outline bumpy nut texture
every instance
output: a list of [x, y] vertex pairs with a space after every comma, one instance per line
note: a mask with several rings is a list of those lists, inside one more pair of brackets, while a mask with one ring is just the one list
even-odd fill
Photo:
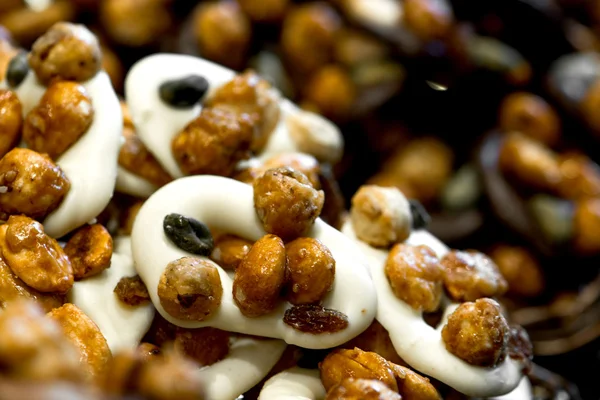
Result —
[[34, 42], [29, 58], [29, 64], [39, 80], [44, 84], [48, 84], [52, 79], [69, 80], [82, 82], [93, 78], [101, 67], [102, 54], [96, 37], [83, 25], [62, 22], [56, 24]]
[[560, 120], [554, 109], [541, 97], [525, 92], [516, 92], [505, 97], [500, 107], [499, 114], [499, 118], [500, 128], [506, 132], [515, 131], [520, 132], [547, 145], [551, 146], [557, 143], [560, 135]]
[[317, 239], [304, 237], [296, 239], [285, 245], [288, 260], [287, 269], [286, 297], [289, 302], [296, 305], [315, 303], [321, 301], [327, 293], [331, 290], [335, 276], [335, 260], [329, 250], [322, 242]]
[[319, 174], [321, 169], [319, 163], [316, 158], [309, 154], [299, 153], [285, 153], [279, 154], [265, 161], [260, 170], [260, 174], [255, 177], [257, 177], [263, 174], [270, 169], [284, 167], [288, 167], [305, 174], [312, 186], [316, 189], [320, 189]]
[[412, 225], [412, 219], [409, 202], [403, 194], [396, 188], [387, 188], [371, 185], [362, 185], [352, 198], [350, 215], [354, 232], [359, 239], [375, 247], [388, 247], [396, 243], [406, 240], [410, 236]]
[[41, 219], [57, 208], [70, 188], [70, 182], [61, 169], [49, 157], [27, 149], [15, 148], [5, 155], [0, 161], [0, 188], [4, 189], [0, 191], [0, 218], [5, 220], [9, 215], [18, 214], [23, 214], [36, 219]]
[[177, 260], [170, 262], [161, 276], [158, 287], [158, 294], [162, 307], [172, 316], [180, 319], [201, 321], [207, 319], [217, 310], [221, 303], [223, 289], [217, 268], [211, 263], [203, 259], [190, 257], [184, 257]]
[[74, 276], [76, 280], [83, 279], [100, 273], [110, 266], [113, 249], [113, 241], [111, 235], [105, 227], [99, 224], [88, 225], [78, 229], [72, 237], [68, 241], [64, 249], [65, 252], [72, 264]]
[[254, 243], [254, 244], [246, 256], [239, 265], [235, 273], [232, 292], [235, 303], [244, 315], [250, 317], [257, 317], [269, 313], [276, 307], [285, 282], [287, 261], [284, 243], [280, 238], [274, 235], [266, 235]]
[[56, 159], [72, 146], [89, 128], [94, 117], [94, 111], [91, 99], [85, 88], [76, 82], [58, 81], [50, 85], [37, 106], [28, 113], [25, 119], [23, 129], [23, 139], [29, 148], [40, 153], [47, 153], [51, 158]]
[[125, 141], [120, 150], [118, 161], [120, 166], [158, 186], [162, 186], [171, 181], [172, 177], [168, 174], [150, 151], [146, 147], [135, 132], [133, 127], [128, 126], [128, 123], [125, 119], [124, 124], [123, 135]]
[[[4, 156], [9, 151], [18, 144], [20, 137], [23, 120], [22, 115], [22, 106], [17, 96], [14, 92], [7, 90], [0, 90], [0, 132], [2, 133], [0, 136], [0, 157]], [[1, 77], [5, 75], [0, 75]]]
[[463, 303], [449, 316], [447, 324], [442, 328], [442, 336], [446, 349], [451, 353], [470, 364], [478, 366], [491, 367], [504, 360], [507, 353], [507, 346], [510, 336], [509, 326], [501, 312], [499, 304], [493, 300], [485, 298], [470, 302]]
[[[339, 132], [335, 125], [318, 114], [308, 111], [298, 111], [298, 112], [288, 115], [285, 120], [289, 133], [299, 151], [312, 155], [322, 162], [336, 163], [341, 159], [344, 145]], [[306, 171], [299, 169], [304, 173]]]
[[41, 292], [52, 292], [65, 293], [72, 287], [74, 280], [72, 266], [67, 256], [57, 241], [45, 234], [42, 224], [24, 216], [11, 216], [5, 224], [0, 227], [0, 249], [3, 257], [12, 271], [29, 286]]
[[203, 174], [209, 174], [225, 176], [231, 175], [237, 162], [249, 157], [249, 149], [253, 134], [251, 118], [247, 115], [235, 113], [223, 107], [204, 107], [200, 115], [175, 136], [172, 142], [172, 151], [175, 158], [183, 172], [188, 175]]
[[255, 209], [265, 231], [279, 236], [285, 240], [292, 239], [306, 234], [312, 226], [322, 210], [324, 202], [324, 193], [313, 188], [305, 175], [290, 168], [280, 168], [268, 171], [254, 182], [254, 203]]
[[80, 355], [80, 361], [90, 380], [97, 380], [105, 373], [108, 362], [112, 355], [105, 338], [98, 327], [86, 314], [73, 304], [68, 303], [60, 307], [48, 312], [48, 316], [58, 322], [67, 337], [75, 346], [78, 350]]
[[119, 300], [125, 304], [132, 306], [137, 306], [145, 303], [149, 301], [150, 297], [146, 287], [140, 277], [137, 275], [133, 277], [122, 277], [113, 290]]
[[336, 65], [328, 65], [321, 68], [311, 76], [306, 85], [304, 101], [316, 109], [319, 113], [336, 120], [346, 117], [350, 114], [357, 96], [357, 90], [348, 71], [343, 67]]
[[189, 329], [177, 327], [175, 333], [174, 344], [175, 348], [202, 366], [209, 366], [225, 358], [229, 352], [230, 335], [229, 332], [210, 327], [195, 329]]
[[404, 399], [401, 395], [391, 389], [383, 383], [377, 380], [371, 379], [356, 379], [348, 378], [330, 389], [326, 395], [325, 400], [400, 400]]
[[410, 305], [413, 309], [428, 312], [434, 312], [438, 307], [441, 299], [442, 291], [443, 269], [434, 251], [426, 245], [413, 246], [398, 244], [393, 247], [388, 256], [385, 266], [385, 273], [396, 297]]
[[358, 336], [341, 346], [342, 348], [352, 349], [356, 347], [368, 352], [373, 352], [378, 354], [390, 362], [389, 363], [406, 365], [395, 349], [388, 332], [376, 319], [370, 326]]
[[[508, 284], [508, 292], [523, 297], [535, 297], [541, 294], [544, 289], [545, 281], [541, 267], [538, 262], [526, 248], [514, 246], [502, 245], [492, 250], [490, 254]], [[598, 209], [600, 217], [600, 206]], [[600, 230], [597, 237], [600, 237]], [[600, 218], [598, 222], [600, 228]]]
[[223, 268], [229, 270], [236, 270], [239, 265], [249, 252], [253, 244], [253, 243], [245, 239], [232, 235], [223, 235], [217, 239], [213, 251], [210, 258]]
[[136, 349], [137, 353], [143, 361], [148, 361], [162, 354], [160, 347], [150, 343], [146, 342], [142, 342]]
[[559, 165], [561, 179], [556, 188], [556, 193], [560, 196], [569, 199], [577, 200], [583, 198], [596, 197], [600, 196], [600, 166], [593, 162], [588, 156], [580, 154], [574, 154], [572, 155], [565, 155], [560, 158]]
[[341, 349], [335, 350], [326, 356], [325, 358], [319, 365], [321, 379], [324, 386], [327, 391], [347, 378], [364, 379], [375, 379], [381, 381], [392, 390], [397, 392], [398, 388], [394, 371], [391, 364], [377, 353], [363, 351], [355, 347], [354, 349]]
[[484, 254], [474, 250], [462, 251], [453, 250], [445, 255], [441, 260], [441, 264], [444, 269], [444, 281], [445, 287], [452, 299], [459, 301], [474, 301], [479, 298], [486, 297], [495, 297], [503, 295], [508, 290], [508, 285], [495, 263], [490, 258]]
[[254, 132], [251, 148], [252, 152], [259, 152], [264, 148], [274, 129], [279, 121], [280, 113], [280, 104], [281, 99], [277, 90], [273, 88], [269, 82], [259, 76], [253, 70], [249, 70], [239, 75], [216, 90], [205, 103], [209, 106], [220, 105], [224, 107], [228, 107], [237, 113], [247, 115], [253, 123]]
[[396, 364], [392, 364], [392, 368], [396, 375], [398, 386], [398, 391], [402, 396], [403, 399], [408, 400], [440, 400], [442, 399], [436, 388], [431, 383], [428, 378], [422, 376], [408, 368]]

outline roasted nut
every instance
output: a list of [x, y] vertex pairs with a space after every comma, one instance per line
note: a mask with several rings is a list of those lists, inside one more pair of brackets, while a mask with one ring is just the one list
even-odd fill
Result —
[[158, 288], [158, 294], [162, 307], [172, 316], [180, 319], [201, 321], [209, 318], [220, 306], [223, 290], [220, 277], [217, 268], [209, 261], [202, 259], [190, 257], [184, 257], [169, 263], [161, 276]]
[[255, 209], [265, 231], [279, 236], [285, 240], [292, 239], [306, 234], [310, 229], [323, 208], [324, 200], [324, 193], [313, 188], [305, 175], [290, 168], [279, 168], [268, 171], [254, 182], [254, 203]]
[[385, 272], [395, 296], [409, 305], [414, 309], [426, 312], [433, 312], [438, 308], [442, 293], [442, 282], [444, 271], [434, 251], [426, 245], [412, 246], [401, 244], [396, 244], [389, 253], [385, 266]]
[[508, 344], [508, 353], [509, 357], [525, 363], [524, 372], [526, 374], [528, 373], [531, 367], [531, 362], [533, 358], [533, 346], [525, 329], [518, 325], [514, 325], [510, 327], [510, 338]]
[[350, 215], [354, 232], [359, 239], [373, 246], [387, 248], [395, 243], [402, 242], [408, 238], [411, 232], [412, 224], [412, 217], [409, 203], [405, 196], [396, 188], [387, 188], [371, 185], [362, 185], [352, 198]]
[[429, 379], [420, 375], [408, 368], [396, 364], [392, 364], [392, 368], [394, 371], [397, 379], [398, 387], [398, 391], [403, 399], [409, 400], [413, 399], [424, 400], [441, 400], [442, 398], [434, 386], [430, 383]]
[[41, 219], [57, 208], [70, 188], [70, 183], [59, 166], [55, 165], [49, 157], [27, 149], [15, 148], [6, 154], [0, 161], [0, 219], [6, 220], [8, 215], [19, 214], [24, 214], [32, 218]]
[[506, 132], [516, 131], [549, 146], [555, 145], [559, 139], [560, 133], [560, 121], [558, 116], [552, 107], [542, 98], [533, 94], [524, 92], [516, 92], [505, 97], [500, 107], [499, 116], [499, 120], [500, 128]]
[[592, 255], [600, 252], [600, 199], [594, 198], [583, 199], [576, 202], [574, 221], [574, 232], [573, 243], [578, 252], [585, 255]]
[[247, 255], [241, 262], [236, 270], [232, 290], [234, 301], [244, 316], [257, 317], [271, 312], [276, 306], [285, 282], [286, 264], [286, 255], [284, 243], [280, 238], [274, 235], [266, 235], [254, 243]]
[[305, 174], [312, 186], [316, 189], [320, 189], [319, 175], [320, 171], [320, 165], [316, 158], [308, 154], [301, 153], [285, 153], [279, 154], [265, 161], [261, 169], [261, 173], [256, 175], [258, 177], [268, 170], [271, 169], [283, 167], [288, 167]]
[[403, 4], [403, 21], [409, 30], [422, 40], [426, 41], [445, 38], [452, 26], [453, 20], [452, 12], [449, 6], [445, 6], [446, 3], [434, 0], [406, 0]]
[[21, 132], [21, 128], [23, 120], [22, 115], [22, 107], [18, 98], [14, 92], [7, 90], [0, 90], [0, 131], [2, 134], [0, 137], [0, 157], [4, 156], [9, 151], [16, 146], [20, 138]]
[[494, 300], [483, 298], [475, 301], [463, 303], [449, 316], [447, 324], [442, 328], [442, 336], [446, 349], [451, 353], [470, 364], [478, 366], [488, 367], [493, 366], [504, 360], [507, 353], [507, 346], [510, 336], [509, 326], [501, 313], [499, 304]]
[[377, 353], [391, 363], [404, 365], [406, 364], [398, 354], [395, 349], [390, 337], [389, 332], [375, 319], [368, 328], [359, 335], [343, 345], [342, 346], [343, 348], [352, 349], [356, 347], [364, 351]]
[[83, 82], [93, 78], [100, 69], [102, 56], [99, 44], [96, 38], [85, 26], [65, 22], [61, 22], [56, 24], [43, 35], [36, 40], [32, 47], [29, 57], [29, 64], [42, 84], [48, 84], [52, 79], [69, 80]]
[[390, 363], [378, 354], [371, 352], [366, 352], [356, 348], [353, 349], [339, 349], [332, 352], [319, 364], [320, 375], [324, 388], [328, 391], [334, 386], [349, 378], [360, 379], [375, 379], [380, 381], [397, 393], [398, 389], [395, 374]]
[[578, 154], [565, 155], [560, 158], [559, 165], [560, 173], [562, 178], [555, 189], [558, 195], [565, 198], [575, 200], [583, 198], [594, 197], [600, 196], [600, 167], [587, 156]]
[[0, 226], [0, 249], [3, 257], [12, 271], [29, 286], [41, 292], [52, 292], [65, 293], [72, 287], [74, 279], [71, 263], [58, 242], [44, 233], [44, 228], [40, 223], [24, 216], [11, 216], [5, 224]]
[[111, 353], [105, 338], [100, 331], [98, 327], [86, 314], [73, 304], [68, 303], [49, 312], [48, 316], [58, 322], [67, 337], [75, 346], [78, 350], [80, 355], [80, 361], [86, 373], [91, 380], [96, 380], [102, 376], [106, 370]]
[[237, 0], [243, 12], [247, 14], [252, 21], [261, 22], [278, 22], [282, 20], [286, 12], [290, 0], [265, 0], [258, 2], [251, 0]]
[[137, 175], [158, 186], [162, 186], [171, 181], [172, 177], [166, 172], [162, 166], [139, 138], [132, 127], [129, 127], [127, 121], [124, 122], [123, 136], [125, 140], [120, 150], [118, 159], [119, 165], [136, 175]]
[[8, 40], [4, 38], [0, 38], [0, 77], [5, 78], [7, 74], [8, 67], [13, 58], [19, 53], [19, 50], [11, 45], [11, 44]]
[[600, 117], [596, 111], [598, 106], [600, 103], [600, 80], [596, 79], [588, 89], [579, 106], [581, 114], [585, 122], [591, 129], [593, 133], [597, 136], [600, 134]]
[[285, 246], [288, 260], [287, 269], [286, 297], [289, 302], [295, 305], [320, 302], [332, 287], [335, 276], [335, 260], [329, 250], [322, 242], [317, 239], [305, 237], [296, 239]]
[[308, 333], [316, 335], [333, 333], [341, 331], [347, 328], [349, 324], [348, 317], [343, 313], [336, 310], [325, 308], [319, 305], [311, 304], [296, 305], [286, 310], [283, 319], [284, 323], [301, 332]]
[[311, 76], [306, 85], [304, 96], [304, 101], [314, 107], [319, 113], [336, 120], [346, 117], [350, 114], [352, 107], [357, 96], [355, 85], [347, 71], [338, 65], [328, 65], [321, 68]]
[[503, 295], [508, 290], [508, 284], [493, 261], [484, 254], [474, 250], [466, 251], [458, 251], [454, 250], [446, 254], [441, 260], [441, 264], [444, 269], [444, 283], [445, 287], [452, 299], [459, 301], [474, 301], [479, 298], [486, 297], [495, 297]]
[[369, 379], [356, 379], [348, 378], [330, 389], [326, 395], [325, 400], [354, 400], [358, 399], [365, 400], [402, 400], [402, 396], [390, 389], [383, 383], [377, 380]]
[[237, 162], [248, 157], [253, 133], [253, 122], [248, 115], [235, 113], [225, 107], [204, 107], [201, 112], [200, 116], [187, 125], [180, 133], [175, 136], [172, 142], [172, 149], [173, 155], [184, 173], [189, 175], [202, 174], [209, 174], [227, 176], [231, 175]]
[[143, 342], [136, 349], [137, 353], [143, 361], [149, 361], [153, 359], [153, 358], [162, 354], [160, 347], [150, 343]]
[[498, 267], [508, 284], [508, 292], [518, 296], [529, 297], [535, 297], [541, 294], [545, 286], [543, 273], [541, 267], [537, 261], [526, 248], [514, 246], [502, 245], [493, 249], [490, 255]]
[[150, 297], [146, 287], [140, 277], [137, 275], [133, 277], [122, 277], [113, 290], [119, 300], [125, 304], [132, 306], [137, 306], [145, 303], [149, 301]]
[[217, 239], [216, 243], [211, 255], [211, 259], [221, 266], [222, 268], [230, 270], [236, 270], [240, 263], [246, 256], [252, 247], [253, 243], [247, 240], [231, 235], [224, 235]]
[[88, 225], [78, 229], [72, 237], [68, 241], [64, 250], [70, 261], [73, 268], [73, 273], [76, 280], [83, 279], [101, 273], [104, 269], [109, 268], [113, 250], [113, 240], [106, 228], [98, 223], [93, 225]]
[[229, 332], [209, 327], [196, 329], [189, 329], [177, 327], [175, 333], [174, 344], [175, 348], [202, 366], [209, 366], [225, 358], [229, 351], [230, 336]]
[[72, 2], [60, 1], [56, 1], [44, 4], [44, 8], [35, 10], [33, 7], [22, 7], [24, 2], [21, 0], [21, 7], [6, 13], [0, 14], [0, 24], [9, 31], [14, 39], [19, 43], [25, 44], [29, 45], [42, 35], [46, 33], [55, 23], [62, 21], [68, 21], [75, 18], [75, 10]]
[[[344, 145], [343, 140], [337, 127], [332, 123], [318, 114], [308, 111], [300, 111], [288, 115], [285, 120], [290, 136], [296, 145], [299, 151], [312, 155], [322, 162], [336, 163], [341, 159]], [[306, 173], [301, 168], [301, 172]], [[296, 169], [293, 165], [289, 165]]]

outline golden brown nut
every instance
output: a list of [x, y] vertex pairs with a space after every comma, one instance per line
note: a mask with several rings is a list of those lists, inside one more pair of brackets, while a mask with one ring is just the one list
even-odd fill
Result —
[[331, 388], [326, 395], [325, 400], [402, 400], [402, 396], [390, 389], [380, 381], [372, 379], [358, 379], [348, 378]]
[[210, 258], [222, 267], [222, 268], [230, 270], [236, 270], [239, 265], [249, 252], [253, 244], [252, 242], [233, 235], [224, 235], [215, 241], [215, 245]]
[[[35, 10], [29, 7], [21, 7], [0, 15], [0, 25], [6, 28], [11, 34], [14, 39], [19, 43], [28, 45], [32, 43], [42, 35], [46, 33], [53, 25], [61, 21], [66, 21], [73, 20], [75, 16], [75, 8], [71, 2], [59, 1], [53, 1], [52, 3], [48, 3], [43, 10]], [[19, 1], [23, 5], [23, 0]]]
[[201, 174], [209, 174], [227, 176], [231, 175], [237, 162], [248, 157], [253, 134], [251, 118], [244, 114], [238, 114], [222, 107], [204, 107], [201, 112], [200, 116], [187, 125], [179, 134], [174, 137], [172, 144], [172, 151], [175, 158], [183, 172], [190, 175]]
[[194, 13], [193, 22], [194, 36], [201, 54], [205, 57], [218, 63], [237, 70], [241, 69], [244, 65], [249, 48], [251, 36], [251, 23], [241, 10], [236, 2], [216, 2], [214, 3], [200, 4]]
[[205, 103], [208, 106], [220, 106], [231, 110], [239, 114], [245, 115], [252, 121], [253, 127], [253, 134], [251, 150], [255, 152], [259, 152], [263, 149], [279, 121], [280, 113], [280, 94], [273, 88], [269, 82], [259, 76], [253, 70], [249, 70], [239, 75], [216, 90]]
[[490, 255], [498, 267], [508, 284], [508, 292], [518, 296], [529, 297], [535, 297], [541, 294], [545, 286], [543, 273], [540, 265], [530, 252], [526, 248], [514, 246], [501, 245], [492, 250]]
[[102, 56], [102, 69], [106, 72], [110, 79], [113, 87], [115, 91], [120, 92], [122, 91], [123, 84], [124, 78], [124, 72], [122, 63], [118, 56], [109, 48], [105, 46], [101, 46]]
[[377, 353], [391, 363], [404, 365], [406, 364], [397, 353], [390, 338], [389, 332], [375, 319], [368, 328], [359, 335], [343, 345], [341, 347], [351, 349], [357, 347], [365, 351]]
[[142, 360], [143, 361], [149, 361], [156, 357], [161, 355], [161, 351], [160, 347], [150, 343], [144, 342], [137, 347], [136, 351]]
[[44, 228], [40, 223], [24, 216], [11, 216], [5, 224], [0, 226], [0, 249], [3, 257], [12, 271], [29, 286], [41, 292], [54, 292], [65, 293], [72, 287], [74, 279], [71, 263], [58, 242], [44, 233]]
[[41, 219], [57, 208], [70, 188], [70, 182], [61, 169], [49, 157], [27, 149], [15, 148], [5, 155], [0, 161], [0, 201], [0, 219], [6, 220], [8, 215], [19, 214], [24, 214], [36, 219]]
[[229, 332], [210, 327], [195, 329], [189, 329], [177, 327], [175, 333], [174, 343], [175, 349], [180, 351], [202, 366], [209, 366], [225, 358], [229, 352], [230, 335]]
[[201, 321], [209, 318], [220, 306], [223, 290], [220, 277], [217, 268], [211, 263], [203, 259], [190, 257], [183, 257], [169, 263], [161, 276], [158, 288], [158, 294], [162, 307], [172, 316], [180, 319]]
[[333, 119], [340, 119], [349, 116], [357, 95], [355, 86], [348, 72], [339, 66], [331, 64], [321, 68], [311, 76], [306, 85], [304, 96], [304, 101], [317, 109], [319, 113]]
[[560, 157], [559, 166], [561, 178], [556, 187], [556, 191], [558, 195], [564, 198], [576, 200], [584, 198], [600, 196], [600, 167], [587, 156], [582, 154], [568, 154]]
[[59, 22], [52, 27], [33, 44], [29, 58], [29, 64], [42, 84], [48, 84], [54, 79], [84, 82], [94, 77], [101, 67], [101, 60], [102, 56], [99, 44], [96, 38], [85, 26], [64, 22]]
[[392, 390], [397, 392], [398, 388], [394, 372], [390, 363], [378, 354], [364, 351], [354, 347], [354, 349], [341, 349], [335, 350], [326, 356], [324, 360], [319, 364], [320, 375], [324, 388], [328, 391], [334, 386], [349, 378], [362, 379], [375, 379], [380, 381]]
[[22, 106], [17, 96], [14, 92], [7, 90], [0, 90], [0, 157], [4, 156], [9, 151], [18, 144], [20, 137], [23, 120], [22, 115]]
[[558, 116], [554, 109], [542, 98], [533, 94], [524, 92], [516, 92], [505, 97], [500, 107], [499, 116], [500, 128], [506, 132], [515, 131], [522, 133], [527, 136], [549, 146], [553, 146], [558, 142], [560, 133], [560, 121]]
[[71, 147], [88, 129], [92, 123], [94, 116], [94, 111], [89, 94], [83, 86], [75, 82], [57, 81], [49, 86], [37, 107], [31, 110], [26, 116], [23, 127], [23, 139], [29, 148], [40, 153], [47, 153], [51, 158], [56, 159]]
[[278, 22], [282, 20], [286, 12], [290, 0], [264, 0], [260, 1], [250, 0], [237, 0], [243, 12], [246, 13], [251, 20], [257, 22]]
[[83, 279], [101, 273], [104, 269], [109, 268], [113, 250], [113, 241], [111, 236], [105, 227], [99, 224], [88, 225], [78, 229], [72, 237], [68, 241], [64, 249], [72, 265], [75, 280]]
[[320, 189], [319, 175], [320, 171], [320, 165], [316, 158], [308, 154], [300, 153], [283, 153], [272, 157], [265, 161], [261, 169], [261, 173], [257, 177], [268, 170], [271, 169], [283, 167], [288, 167], [305, 174], [312, 186], [316, 189]]
[[285, 245], [288, 260], [287, 267], [286, 299], [294, 305], [320, 302], [331, 289], [335, 278], [335, 260], [329, 250], [322, 242], [317, 239], [305, 237], [296, 239]]
[[264, 175], [256, 180], [253, 185], [254, 191], [254, 203], [255, 209], [265, 231], [276, 235], [286, 240], [305, 235], [310, 229], [323, 208], [324, 200], [324, 193], [313, 188], [305, 175], [290, 168], [285, 167], [266, 171]]
[[81, 365], [91, 380], [96, 380], [102, 376], [106, 370], [111, 353], [105, 338], [100, 331], [98, 327], [86, 314], [73, 304], [68, 303], [60, 307], [55, 309], [48, 313], [49, 317], [58, 322], [67, 337], [75, 346], [79, 352]]
[[128, 126], [129, 122], [125, 119], [124, 123], [123, 136], [125, 140], [120, 150], [118, 161], [120, 166], [137, 175], [158, 186], [162, 186], [171, 181], [172, 177], [166, 172], [162, 166], [139, 138], [132, 127]]
[[363, 63], [367, 63], [376, 60], [384, 59], [389, 51], [384, 44], [376, 39], [372, 36], [359, 30], [344, 27], [336, 37], [334, 45], [334, 57], [337, 62], [347, 67], [355, 67]]
[[575, 247], [580, 254], [590, 255], [597, 254], [600, 250], [600, 199], [596, 198], [578, 200], [576, 204], [574, 220], [574, 233], [573, 242]]
[[410, 305], [413, 309], [428, 312], [433, 312], [438, 308], [442, 293], [442, 281], [444, 271], [436, 254], [432, 249], [425, 245], [411, 246], [399, 243], [395, 245], [389, 253], [385, 266], [385, 272], [395, 296]]
[[447, 324], [442, 328], [442, 336], [446, 349], [451, 353], [470, 364], [487, 367], [493, 366], [504, 360], [507, 353], [507, 346], [510, 335], [509, 328], [505, 318], [501, 313], [499, 304], [491, 299], [483, 298], [475, 301], [463, 303], [449, 316]]
[[299, 110], [299, 111], [288, 115], [285, 119], [286, 126], [289, 131], [290, 138], [292, 139], [298, 151], [312, 155], [322, 162], [327, 162], [333, 164], [339, 162], [342, 157], [344, 146], [343, 140], [338, 128], [330, 121], [319, 115], [313, 112]]
[[426, 41], [445, 38], [453, 24], [453, 18], [451, 8], [443, 6], [444, 2], [440, 2], [435, 0], [405, 0], [403, 3], [403, 20], [409, 30], [422, 40]]
[[359, 239], [373, 246], [387, 248], [395, 243], [402, 242], [409, 237], [412, 227], [412, 216], [409, 203], [405, 196], [397, 188], [387, 188], [371, 185], [362, 185], [352, 198], [351, 203], [350, 216], [354, 232]]
[[495, 297], [503, 295], [508, 290], [508, 284], [500, 272], [497, 266], [489, 257], [484, 254], [474, 250], [464, 251], [453, 250], [442, 257], [441, 264], [444, 269], [444, 285], [451, 298], [458, 301], [474, 301], [479, 298], [486, 297]]
[[600, 103], [600, 80], [596, 79], [591, 86], [590, 86], [580, 104], [581, 115], [586, 123], [591, 129], [596, 136], [600, 135], [600, 116], [597, 112], [597, 109]]
[[250, 317], [257, 317], [271, 312], [276, 306], [285, 282], [286, 264], [286, 255], [284, 243], [280, 238], [274, 235], [265, 235], [254, 244], [246, 256], [239, 265], [235, 273], [232, 292], [235, 303], [244, 315]]
[[19, 53], [19, 50], [11, 45], [11, 44], [8, 40], [4, 38], [0, 38], [0, 77], [5, 78], [7, 69], [10, 62], [13, 58], [15, 56]]
[[118, 282], [113, 291], [117, 296], [118, 299], [125, 304], [132, 306], [136, 306], [148, 302], [150, 298], [147, 288], [139, 276], [137, 275], [132, 277], [124, 277]]
[[392, 364], [392, 367], [396, 375], [398, 386], [398, 391], [402, 396], [403, 399], [408, 400], [441, 400], [442, 398], [434, 386], [430, 383], [429, 379], [420, 375], [408, 368], [396, 364]]
[[120, 222], [119, 220], [120, 226], [119, 233], [123, 235], [130, 235], [132, 231], [135, 220], [139, 211], [144, 203], [144, 201], [136, 201], [131, 205], [124, 209], [120, 217]]

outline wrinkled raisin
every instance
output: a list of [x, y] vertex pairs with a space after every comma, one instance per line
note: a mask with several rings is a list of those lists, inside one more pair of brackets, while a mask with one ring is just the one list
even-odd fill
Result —
[[316, 334], [334, 333], [346, 329], [348, 325], [348, 317], [344, 314], [336, 310], [328, 309], [318, 305], [309, 305], [303, 305], [295, 306], [287, 310], [284, 315], [284, 323], [301, 332]]

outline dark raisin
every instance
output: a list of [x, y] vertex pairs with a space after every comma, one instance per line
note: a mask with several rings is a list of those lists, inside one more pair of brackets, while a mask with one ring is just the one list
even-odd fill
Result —
[[132, 306], [137, 306], [146, 302], [150, 299], [147, 289], [141, 278], [137, 275], [133, 277], [123, 277], [114, 288], [114, 292], [122, 303]]
[[429, 215], [421, 203], [417, 200], [411, 199], [409, 201], [410, 209], [412, 217], [412, 227], [414, 230], [425, 229], [429, 224], [431, 219]]
[[336, 310], [328, 309], [318, 305], [307, 304], [295, 306], [287, 310], [284, 315], [284, 323], [301, 332], [316, 334], [322, 334], [339, 332], [347, 328], [348, 324], [348, 319], [346, 315]]
[[510, 358], [525, 362], [524, 372], [528, 373], [531, 367], [531, 361], [533, 357], [533, 346], [525, 329], [518, 325], [513, 325], [510, 329], [510, 335], [508, 345], [508, 353]]
[[176, 108], [190, 108], [200, 101], [207, 91], [209, 87], [209, 83], [204, 77], [197, 75], [192, 75], [181, 78], [165, 82], [159, 86], [159, 94], [161, 99], [167, 104]]
[[188, 218], [182, 215], [173, 213], [166, 216], [163, 222], [163, 228], [166, 235], [176, 246], [187, 252], [198, 255], [205, 256], [209, 256], [212, 252], [214, 245], [212, 234], [206, 225], [192, 218]]
[[8, 84], [11, 88], [15, 88], [20, 85], [27, 75], [29, 70], [29, 66], [26, 52], [19, 52], [16, 56], [12, 58], [8, 65], [6, 73], [6, 80]]

